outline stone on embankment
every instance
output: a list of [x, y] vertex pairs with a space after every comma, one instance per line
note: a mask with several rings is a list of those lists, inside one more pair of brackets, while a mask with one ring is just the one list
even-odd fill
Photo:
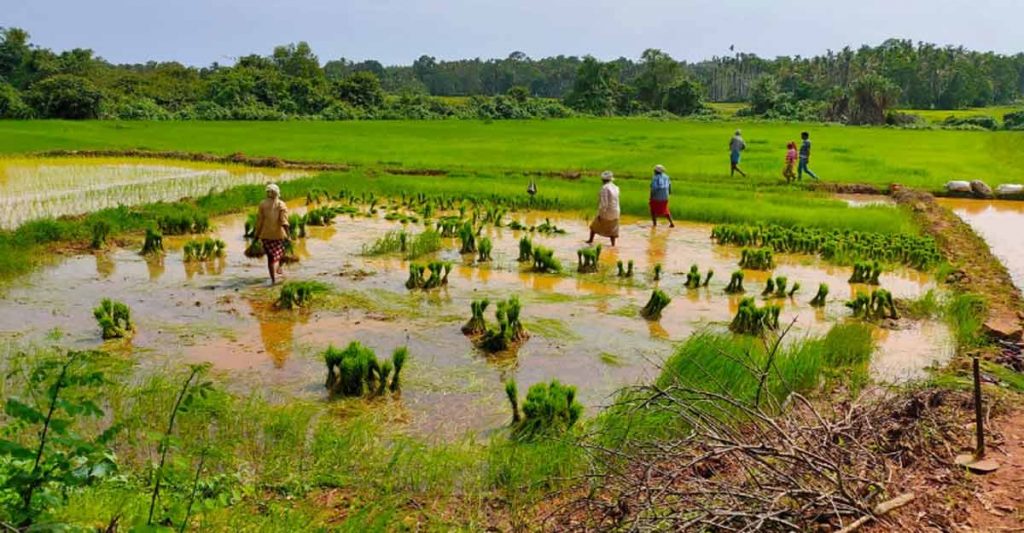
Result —
[[984, 322], [983, 327], [984, 331], [991, 337], [1007, 340], [1015, 342], [1021, 340], [1024, 333], [1021, 322], [1016, 316], [1010, 315], [998, 315], [996, 316], [991, 316]]
[[987, 184], [982, 181], [978, 180], [972, 180], [970, 184], [972, 192], [976, 197], [980, 198], [989, 199], [994, 197], [994, 194], [992, 190]]

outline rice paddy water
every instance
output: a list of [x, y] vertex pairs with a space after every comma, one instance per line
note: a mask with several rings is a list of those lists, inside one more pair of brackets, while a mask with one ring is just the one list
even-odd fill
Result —
[[937, 202], [948, 208], [973, 227], [975, 231], [985, 239], [995, 256], [1005, 265], [1018, 289], [1024, 288], [1024, 239], [1021, 234], [1024, 229], [1024, 202], [1005, 200], [985, 200], [950, 198], [939, 198]]

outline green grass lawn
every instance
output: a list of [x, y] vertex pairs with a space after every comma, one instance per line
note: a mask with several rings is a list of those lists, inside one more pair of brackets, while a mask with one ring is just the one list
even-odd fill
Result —
[[658, 121], [639, 119], [569, 119], [541, 121], [479, 121], [229, 122], [0, 121], [0, 153], [22, 153], [56, 149], [135, 148], [233, 153], [372, 166], [457, 169], [494, 172], [585, 170], [596, 171], [611, 169], [622, 175], [644, 176], [655, 163], [663, 163], [676, 180], [715, 180], [729, 177], [727, 143], [735, 127], [743, 128], [748, 147], [741, 165], [758, 181], [776, 181], [780, 175], [786, 141], [799, 139], [800, 130], [811, 130], [815, 148], [811, 167], [827, 182], [898, 183], [938, 190], [948, 179], [983, 179], [993, 184], [1024, 181], [1024, 132], [927, 131], [776, 122], [742, 122]]

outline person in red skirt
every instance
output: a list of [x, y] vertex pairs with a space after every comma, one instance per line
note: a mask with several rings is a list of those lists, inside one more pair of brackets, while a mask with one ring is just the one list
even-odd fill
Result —
[[651, 181], [649, 205], [652, 223], [655, 228], [657, 224], [658, 217], [666, 217], [669, 223], [669, 227], [674, 227], [674, 225], [669, 208], [669, 197], [671, 193], [671, 188], [670, 177], [666, 174], [663, 166], [659, 164], [654, 167], [654, 174]]
[[276, 283], [276, 277], [282, 274], [281, 267], [281, 260], [284, 255], [286, 241], [288, 237], [288, 210], [285, 204], [280, 198], [280, 188], [275, 184], [268, 184], [266, 188], [266, 197], [259, 205], [255, 230], [256, 238], [261, 239], [268, 263], [268, 269], [272, 285]]

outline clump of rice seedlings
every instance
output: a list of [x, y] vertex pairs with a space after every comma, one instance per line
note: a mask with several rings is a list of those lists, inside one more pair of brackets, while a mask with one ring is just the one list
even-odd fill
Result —
[[768, 330], [774, 330], [778, 329], [781, 307], [769, 304], [758, 308], [753, 297], [743, 297], [740, 302], [737, 312], [729, 326], [730, 330], [735, 333], [753, 335], [759, 335]]
[[381, 255], [390, 253], [405, 252], [408, 246], [408, 234], [403, 230], [387, 231], [383, 236], [375, 241], [372, 245], [368, 246], [364, 244], [361, 253], [367, 256]]
[[[576, 389], [572, 386], [563, 385], [557, 380], [553, 380], [549, 383], [537, 383], [530, 387], [522, 407], [522, 415], [518, 416], [518, 402], [510, 401], [515, 411], [513, 420], [512, 431], [513, 438], [520, 441], [529, 441], [540, 437], [564, 434], [572, 428], [582, 415], [583, 407], [576, 399]], [[505, 394], [509, 394], [508, 387]]]
[[529, 335], [520, 320], [522, 306], [517, 296], [513, 296], [506, 300], [498, 302], [495, 315], [497, 326], [489, 327], [479, 340], [479, 346], [490, 352], [498, 352], [507, 350], [528, 339]]
[[602, 245], [599, 244], [594, 246], [582, 248], [577, 251], [578, 259], [578, 273], [592, 273], [597, 272], [599, 259], [602, 249]]
[[509, 379], [505, 385], [505, 391], [513, 412], [513, 424], [519, 423], [521, 419], [518, 402], [518, 392], [516, 383], [514, 379]]
[[738, 265], [742, 268], [754, 270], [771, 270], [775, 265], [772, 250], [767, 248], [744, 248], [741, 253], [741, 259]]
[[799, 282], [794, 282], [791, 288], [787, 294], [788, 297], [793, 297], [796, 292], [800, 290], [801, 286]]
[[663, 270], [663, 267], [661, 263], [654, 264], [653, 273], [653, 277], [654, 281], [660, 281]]
[[252, 238], [244, 251], [244, 255], [248, 258], [261, 258], [265, 256], [265, 251], [263, 247], [261, 239]]
[[461, 330], [463, 334], [470, 336], [480, 335], [487, 331], [487, 325], [484, 313], [489, 304], [489, 300], [485, 299], [475, 300], [471, 302], [471, 309], [472, 315], [468, 322], [462, 326]]
[[701, 285], [701, 275], [699, 271], [698, 266], [695, 264], [691, 266], [689, 272], [687, 272], [685, 286], [688, 288], [699, 288]]
[[98, 220], [91, 225], [91, 232], [92, 236], [91, 243], [91, 248], [95, 250], [101, 249], [105, 247], [110, 233], [112, 229], [110, 224], [103, 220]]
[[640, 311], [640, 315], [647, 320], [660, 320], [663, 309], [671, 303], [671, 298], [663, 291], [659, 289], [655, 289], [646, 305]]
[[480, 239], [478, 246], [478, 255], [477, 262], [487, 262], [492, 260], [491, 254], [493, 247], [492, 242], [488, 237], [484, 237]]
[[517, 220], [513, 220], [506, 226], [513, 230], [519, 231], [523, 231], [529, 229], [526, 225], [522, 223]]
[[337, 212], [329, 207], [318, 207], [320, 208], [309, 209], [303, 219], [303, 232], [304, 234], [305, 224], [316, 226], [328, 226], [332, 224]]
[[307, 191], [306, 200], [306, 205], [318, 204], [326, 202], [330, 200], [330, 194], [326, 190], [318, 188], [314, 188]]
[[288, 216], [288, 235], [289, 239], [305, 238], [306, 234], [306, 226], [305, 217], [294, 213]]
[[94, 316], [100, 326], [103, 339], [123, 338], [129, 336], [134, 330], [134, 326], [131, 320], [131, 315], [130, 308], [125, 304], [121, 302], [109, 299], [103, 299], [100, 304], [93, 311]]
[[535, 231], [542, 234], [567, 234], [566, 230], [558, 227], [551, 223], [550, 219], [546, 218], [544, 223], [538, 225], [531, 228], [530, 231]]
[[379, 362], [373, 350], [354, 340], [343, 351], [330, 345], [323, 354], [327, 370], [325, 385], [332, 397], [340, 396], [347, 397], [361, 397], [373, 395], [383, 395], [386, 391], [397, 392], [400, 388], [399, 375], [409, 354], [406, 347], [395, 349], [391, 361]]
[[472, 254], [477, 252], [477, 241], [476, 239], [477, 233], [471, 222], [465, 222], [459, 231], [459, 237], [461, 245], [460, 250], [460, 254]]
[[258, 218], [258, 213], [249, 213], [246, 218], [244, 225], [244, 233], [243, 237], [249, 239], [256, 238], [255, 231]]
[[[432, 289], [447, 285], [449, 275], [453, 266], [451, 262], [433, 261], [426, 266], [418, 263], [411, 263], [409, 269], [409, 277], [405, 285], [409, 289]], [[427, 277], [424, 274], [429, 271], [431, 276]]]
[[859, 291], [854, 299], [846, 302], [847, 307], [851, 308], [855, 317], [871, 320], [898, 319], [899, 314], [896, 308], [894, 299], [890, 291], [881, 288], [873, 291], [870, 296], [864, 293]]
[[876, 260], [872, 262], [858, 262], [854, 264], [853, 272], [849, 280], [850, 283], [861, 283], [873, 285], [880, 285], [879, 277], [882, 272], [881, 264]]
[[529, 236], [523, 236], [519, 242], [519, 251], [518, 262], [528, 262], [532, 261], [533, 255], [533, 244]]
[[702, 284], [703, 287], [707, 287], [715, 272], [711, 269], [709, 269], [706, 274], [704, 280]]
[[280, 261], [283, 264], [291, 264], [299, 262], [300, 260], [295, 249], [294, 242], [287, 238], [284, 242], [284, 252], [282, 257]]
[[827, 284], [821, 283], [816, 294], [812, 300], [810, 301], [810, 305], [814, 307], [824, 307], [826, 303], [826, 299], [829, 292], [829, 288]]
[[775, 281], [773, 278], [769, 277], [766, 282], [765, 287], [761, 293], [761, 296], [766, 297], [770, 297], [776, 292]]
[[619, 260], [617, 263], [617, 276], [624, 278], [629, 278], [633, 277], [634, 265], [634, 261], [630, 260], [624, 265], [623, 261]]
[[225, 256], [226, 244], [222, 239], [207, 238], [200, 240], [190, 240], [183, 246], [184, 262], [206, 261]]
[[554, 256], [554, 250], [540, 246], [536, 246], [533, 250], [533, 268], [534, 272], [552, 273], [561, 271], [561, 265]]
[[151, 228], [147, 228], [143, 247], [140, 253], [143, 255], [150, 255], [163, 254], [164, 250], [162, 242], [162, 235], [160, 231]]
[[436, 224], [437, 230], [443, 238], [453, 238], [459, 235], [459, 231], [463, 224], [462, 218], [452, 216], [441, 218]]
[[160, 230], [163, 234], [172, 235], [182, 235], [192, 233], [203, 233], [208, 231], [210, 225], [208, 216], [200, 212], [181, 212], [169, 215], [159, 217], [157, 223]]
[[744, 274], [742, 270], [736, 270], [731, 275], [730, 281], [725, 289], [725, 293], [732, 294], [742, 293], [746, 291], [743, 286]]
[[788, 282], [788, 278], [784, 276], [777, 276], [775, 279], [775, 286], [774, 297], [778, 298], [782, 298], [786, 296], [787, 292]]
[[276, 302], [276, 307], [280, 309], [289, 309], [307, 307], [318, 297], [330, 291], [329, 285], [316, 281], [290, 281], [283, 284], [280, 291], [279, 297]]

